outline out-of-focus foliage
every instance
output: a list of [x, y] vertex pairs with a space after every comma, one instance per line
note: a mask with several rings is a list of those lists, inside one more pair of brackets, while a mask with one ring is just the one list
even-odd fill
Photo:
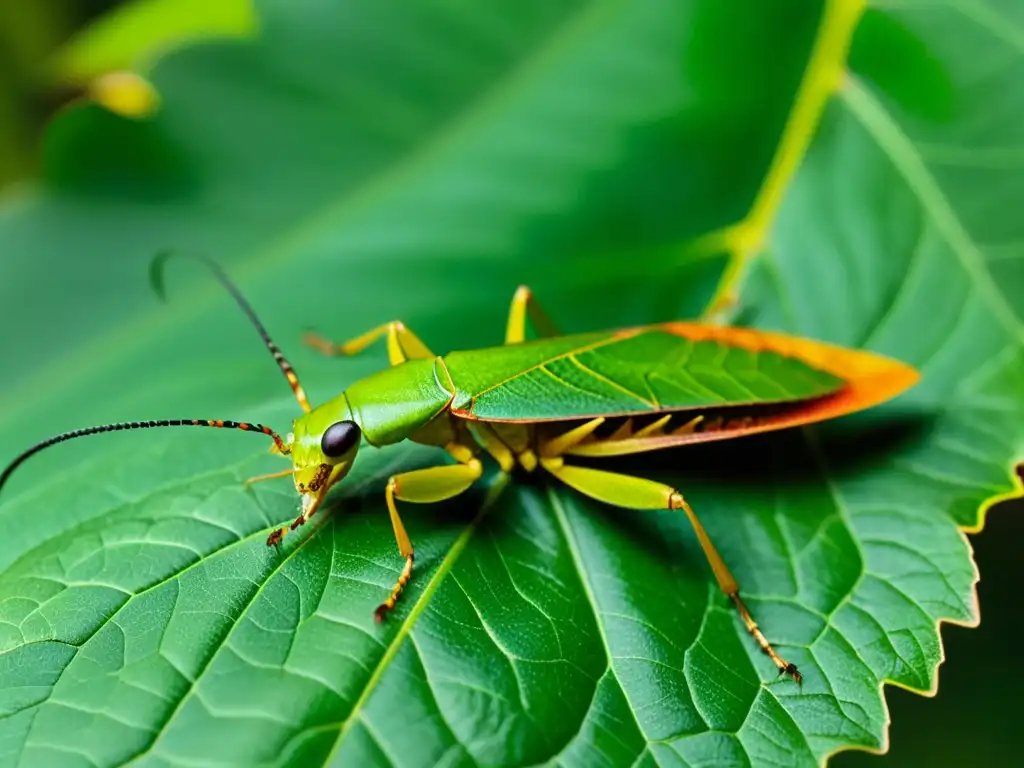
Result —
[[159, 57], [187, 42], [195, 42], [205, 39], [248, 37], [256, 32], [257, 20], [251, 0], [129, 0], [81, 30], [58, 51], [51, 65], [54, 77], [62, 81], [86, 85], [93, 79], [112, 71], [146, 69]]
[[[387, 473], [434, 457], [405, 447], [370, 456], [316, 529], [293, 536], [280, 559], [261, 544], [268, 528], [295, 514], [287, 487], [240, 487], [242, 477], [272, 467], [249, 437], [155, 432], [63, 446], [27, 465], [0, 506], [5, 680], [0, 746], [26, 763], [80, 756], [103, 766], [137, 754], [154, 763], [341, 760], [344, 764], [670, 764], [720, 761], [812, 764], [837, 747], [882, 745], [887, 721], [878, 686], [886, 678], [918, 689], [933, 686], [940, 654], [935, 619], [973, 620], [973, 561], [957, 526], [975, 524], [980, 502], [1010, 488], [1008, 465], [1023, 452], [1021, 333], [1012, 286], [1015, 192], [1002, 166], [955, 173], [940, 161], [1010, 137], [1017, 122], [999, 99], [999, 68], [971, 67], [1001, 49], [982, 33], [965, 59], [959, 8], [871, 12], [853, 44], [857, 73], [842, 83], [805, 158], [807, 81], [834, 88], [844, 72], [814, 45], [848, 43], [856, 16], [845, 3], [770, 2], [738, 12], [717, 0], [650, 4], [511, 2], [505, 16], [472, 2], [405, 5], [266, 0], [257, 41], [207, 44], [172, 55], [152, 72], [164, 106], [151, 120], [127, 121], [94, 107], [69, 111], [50, 130], [45, 185], [0, 212], [0, 328], [31, 319], [32, 334], [4, 336], [0, 456], [52, 431], [95, 421], [161, 416], [253, 418], [284, 426], [295, 409], [272, 365], [225, 296], [182, 266], [170, 306], [158, 306], [144, 290], [145, 261], [158, 247], [200, 247], [230, 265], [319, 401], [384, 362], [381, 354], [350, 361], [321, 360], [293, 344], [305, 326], [343, 337], [399, 315], [436, 349], [496, 342], [514, 285], [528, 281], [567, 331], [695, 315], [708, 300], [729, 255], [766, 245], [740, 295], [738, 318], [893, 354], [924, 367], [925, 382], [900, 402], [837, 426], [623, 462], [623, 469], [678, 484], [695, 503], [767, 631], [806, 673], [804, 689], [776, 680], [711, 580], [684, 520], [602, 508], [556, 488], [517, 486], [490, 504], [480, 495], [404, 513], [418, 550], [417, 576], [392, 624], [376, 629], [370, 613], [394, 580], [398, 561], [379, 490]], [[922, 71], [925, 94], [890, 76], [884, 51]], [[783, 157], [803, 161], [797, 173], [774, 173]]]
[[65, 0], [32, 0], [32, 2], [0, 2], [0, 188], [33, 172], [36, 168], [38, 141], [45, 120], [65, 97], [56, 92], [46, 75], [51, 54], [85, 17], [106, 4], [102, 1], [86, 4], [69, 2]]
[[83, 96], [106, 103], [126, 113], [144, 112], [153, 106], [145, 84], [125, 77], [105, 78], [109, 73], [145, 69], [160, 55], [190, 41], [208, 38], [243, 37], [256, 32], [256, 16], [250, 0], [34, 0], [0, 4], [0, 188], [38, 172], [39, 139], [45, 123], [58, 109]]

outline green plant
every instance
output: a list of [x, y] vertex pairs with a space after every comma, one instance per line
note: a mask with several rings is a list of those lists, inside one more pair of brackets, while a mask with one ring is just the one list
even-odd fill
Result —
[[188, 416], [258, 420], [285, 428], [295, 403], [249, 329], [206, 275], [176, 267], [165, 306], [146, 292], [146, 260], [160, 247], [201, 248], [226, 264], [295, 363], [314, 401], [331, 396], [384, 359], [322, 360], [296, 345], [305, 326], [340, 338], [400, 316], [437, 350], [498, 342], [510, 291], [526, 281], [568, 331], [698, 315], [723, 285], [738, 292], [738, 320], [892, 354], [924, 368], [923, 384], [890, 406], [827, 427], [632, 461], [632, 469], [684, 488], [741, 582], [767, 633], [805, 672], [804, 689], [776, 680], [715, 588], [685, 522], [674, 515], [611, 511], [542, 484], [405, 513], [418, 552], [417, 575], [392, 623], [376, 628], [371, 615], [400, 566], [380, 492], [386, 475], [423, 457], [402, 447], [359, 465], [333, 509], [279, 555], [262, 544], [271, 527], [295, 516], [288, 485], [242, 488], [243, 478], [277, 466], [241, 435], [142, 433], [67, 444], [27, 464], [0, 503], [6, 537], [0, 548], [0, 751], [7, 761], [151, 762], [405, 764], [817, 763], [836, 749], [885, 745], [884, 680], [925, 691], [936, 686], [940, 621], [973, 622], [975, 570], [961, 529], [981, 525], [981, 505], [1012, 490], [1010, 467], [1024, 455], [1024, 312], [1010, 143], [1016, 113], [1002, 101], [1012, 2], [964, 20], [961, 6], [869, 9], [850, 2], [748, 4], [742, 16], [719, 1], [512, 3], [504, 16], [473, 2], [415, 5], [265, 0], [259, 40], [207, 43], [170, 54], [151, 74], [163, 106], [152, 120], [131, 123], [89, 106], [64, 113], [47, 134], [47, 179], [0, 211], [4, 384], [0, 392], [1, 456], [60, 429], [110, 420]]

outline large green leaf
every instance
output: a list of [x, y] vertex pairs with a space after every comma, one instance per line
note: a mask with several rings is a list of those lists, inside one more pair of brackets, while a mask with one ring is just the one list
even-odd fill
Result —
[[[403, 514], [417, 549], [417, 574], [390, 623], [376, 627], [371, 616], [400, 567], [380, 491], [389, 472], [437, 460], [431, 449], [366, 452], [328, 514], [274, 552], [262, 544], [269, 529], [297, 511], [286, 483], [241, 487], [244, 477], [278, 467], [249, 436], [168, 431], [101, 437], [56, 448], [23, 467], [0, 504], [6, 536], [0, 548], [0, 753], [8, 764], [342, 764], [814, 764], [840, 747], [881, 747], [886, 734], [882, 681], [931, 689], [941, 655], [937, 620], [974, 621], [974, 568], [960, 526], [974, 525], [985, 498], [1010, 491], [1010, 463], [1024, 454], [1024, 351], [1009, 272], [1019, 196], [997, 163], [955, 174], [925, 150], [940, 144], [948, 156], [1004, 146], [1019, 120], [996, 95], [998, 23], [963, 45], [962, 11], [941, 6], [871, 16], [853, 50], [864, 74], [846, 79], [794, 177], [858, 14], [842, 2], [809, 13], [805, 1], [746, 4], [740, 14], [719, 1], [514, 3], [503, 17], [477, 3], [395, 4], [266, 1], [260, 42], [205, 45], [174, 54], [151, 74], [165, 105], [155, 121], [133, 124], [88, 107], [65, 114], [51, 129], [48, 182], [0, 212], [4, 386], [0, 394], [3, 456], [55, 430], [111, 419], [187, 416], [258, 419], [284, 428], [297, 409], [253, 334], [206, 276], [176, 264], [166, 307], [145, 291], [145, 261], [154, 249], [178, 245], [207, 249], [227, 264], [294, 361], [314, 399], [323, 399], [385, 362], [381, 350], [354, 361], [321, 360], [294, 343], [305, 326], [343, 337], [398, 315], [438, 350], [497, 341], [514, 285], [528, 281], [567, 331], [694, 315], [707, 300], [726, 260], [768, 245], [740, 292], [740, 319], [893, 354], [923, 367], [925, 381], [900, 401], [839, 425], [623, 462], [622, 468], [682, 487], [735, 572], [764, 629], [805, 672], [804, 688], [777, 679], [710, 578], [692, 534], [676, 515], [605, 509], [537, 479]], [[940, 126], [902, 101], [899, 84], [870, 82], [872, 50], [901, 30], [890, 50], [929, 51], [960, 101]]]

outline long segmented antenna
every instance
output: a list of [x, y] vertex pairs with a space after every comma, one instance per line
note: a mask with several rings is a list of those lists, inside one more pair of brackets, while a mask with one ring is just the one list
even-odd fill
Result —
[[309, 412], [312, 408], [293, 368], [273, 341], [250, 305], [217, 263], [206, 257], [199, 254], [176, 251], [162, 251], [155, 256], [150, 266], [150, 275], [152, 286], [161, 299], [166, 299], [163, 276], [163, 264], [172, 256], [185, 256], [196, 259], [206, 265], [221, 284], [231, 295], [253, 325], [285, 376], [298, 402], [305, 412]]
[[271, 437], [280, 453], [287, 454], [291, 451], [276, 432], [261, 424], [220, 420], [173, 419], [165, 420], [130, 422], [101, 425], [62, 433], [40, 442], [26, 450], [12, 461], [0, 474], [0, 490], [17, 467], [33, 455], [51, 446], [68, 440], [100, 433], [116, 431], [153, 428], [190, 426], [216, 428], [226, 428], [257, 432]]

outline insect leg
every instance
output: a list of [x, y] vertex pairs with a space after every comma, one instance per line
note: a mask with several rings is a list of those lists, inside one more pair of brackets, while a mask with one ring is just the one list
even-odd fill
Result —
[[484, 448], [498, 463], [502, 471], [506, 473], [511, 472], [515, 464], [516, 459], [512, 451], [508, 448], [485, 422], [467, 422], [466, 426], [474, 437], [482, 444]]
[[539, 450], [541, 456], [547, 458], [553, 458], [561, 455], [577, 445], [589, 436], [606, 421], [604, 417], [597, 417], [559, 435], [541, 442]]
[[399, 551], [406, 561], [402, 571], [390, 595], [375, 611], [375, 618], [379, 623], [394, 608], [399, 596], [411, 577], [414, 557], [413, 547], [398, 513], [396, 499], [416, 503], [434, 503], [454, 497], [466, 491], [482, 474], [482, 466], [479, 460], [473, 457], [471, 449], [452, 445], [447, 449], [462, 463], [416, 470], [392, 476], [389, 480], [385, 492], [386, 500]]
[[510, 308], [507, 325], [505, 344], [511, 344], [521, 342], [525, 339], [526, 321], [528, 317], [536, 333], [541, 337], [549, 337], [561, 335], [559, 331], [551, 320], [534, 299], [532, 292], [528, 286], [520, 286], [515, 293]]
[[302, 513], [288, 526], [282, 526], [272, 531], [267, 540], [267, 546], [276, 546], [290, 530], [294, 530], [306, 523], [318, 510], [336, 479], [337, 475], [343, 468], [341, 465], [333, 468], [323, 463], [320, 467], [322, 472], [319, 478], [310, 483], [309, 493], [302, 493]]
[[679, 492], [669, 486], [649, 480], [588, 468], [565, 465], [561, 458], [541, 458], [542, 466], [561, 481], [586, 495], [603, 502], [622, 507], [640, 509], [671, 509], [684, 511], [694, 529], [709, 564], [721, 589], [732, 599], [747, 629], [761, 648], [771, 659], [781, 674], [789, 674], [797, 683], [802, 683], [802, 677], [794, 664], [788, 662], [777, 654], [754, 620], [739, 596], [739, 586], [694, 512]]
[[245, 481], [244, 486], [248, 486], [256, 483], [274, 479], [277, 479], [292, 475], [294, 472], [294, 467], [290, 467], [287, 469], [276, 472], [265, 474], [249, 478]]
[[381, 337], [386, 335], [390, 363], [394, 365], [413, 359], [434, 357], [434, 355], [419, 338], [400, 321], [395, 320], [381, 325], [357, 337], [342, 343], [335, 343], [315, 333], [307, 333], [304, 337], [304, 342], [327, 356], [352, 356], [362, 351]]

